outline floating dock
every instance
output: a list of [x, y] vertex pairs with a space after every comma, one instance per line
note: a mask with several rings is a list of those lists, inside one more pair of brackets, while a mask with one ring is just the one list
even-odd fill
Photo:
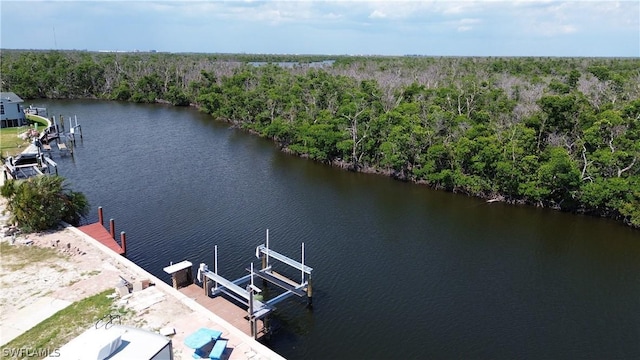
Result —
[[[194, 282], [192, 265], [191, 261], [185, 261], [165, 267], [164, 271], [172, 276], [173, 287], [180, 291], [249, 335], [256, 339], [270, 334], [269, 315], [276, 309], [275, 304], [293, 296], [307, 297], [307, 304], [310, 308], [312, 304], [312, 297], [311, 274], [313, 269], [304, 263], [304, 242], [302, 246], [302, 261], [298, 262], [269, 248], [268, 229], [266, 243], [259, 245], [256, 249], [256, 257], [262, 260], [261, 269], [255, 272], [252, 262], [247, 270], [250, 274], [235, 280], [229, 280], [218, 273], [218, 249], [215, 245], [215, 256], [214, 271], [210, 270], [206, 264], [200, 264], [197, 273], [197, 279], [203, 286], [199, 286]], [[287, 266], [300, 272], [300, 282], [294, 280], [274, 271], [272, 263]], [[255, 285], [257, 280], [262, 280], [263, 286], [273, 285], [283, 292], [267, 300], [262, 299], [262, 289]]]

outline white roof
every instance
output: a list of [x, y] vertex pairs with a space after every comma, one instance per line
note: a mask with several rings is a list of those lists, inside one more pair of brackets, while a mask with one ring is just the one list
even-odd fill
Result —
[[97, 329], [93, 326], [77, 337], [73, 339], [55, 352], [50, 354], [49, 358], [63, 360], [101, 360], [106, 358], [116, 360], [143, 359], [150, 359], [171, 342], [171, 340], [159, 334], [142, 329], [118, 325], [114, 325], [107, 329], [103, 326]]

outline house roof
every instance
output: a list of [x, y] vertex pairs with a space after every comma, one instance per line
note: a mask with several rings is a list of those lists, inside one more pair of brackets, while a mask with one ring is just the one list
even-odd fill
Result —
[[23, 102], [23, 100], [13, 92], [0, 92], [0, 99], [4, 102], [8, 102], [19, 103]]
[[117, 360], [144, 359], [151, 359], [170, 343], [171, 340], [159, 334], [138, 328], [131, 327], [120, 325], [115, 325], [107, 330], [105, 327], [97, 328], [93, 325], [87, 330], [58, 349], [50, 354], [48, 358], [54, 358], [58, 360], [101, 359]]

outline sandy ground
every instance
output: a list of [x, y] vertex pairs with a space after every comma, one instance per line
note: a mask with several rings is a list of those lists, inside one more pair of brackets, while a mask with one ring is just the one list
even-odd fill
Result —
[[[38, 234], [20, 235], [13, 239], [4, 235], [5, 231], [6, 216], [0, 215], [0, 241], [14, 241], [15, 246], [34, 246], [55, 248], [59, 255], [42, 263], [29, 264], [17, 271], [7, 269], [13, 260], [2, 255], [0, 277], [2, 289], [0, 293], [0, 344], [5, 344], [13, 338], [69, 304], [108, 289], [115, 289], [123, 277], [133, 284], [144, 279], [155, 279], [132, 270], [118, 261], [116, 256], [107, 254], [87, 241], [80, 235], [68, 228]], [[219, 320], [214, 314], [204, 312], [190, 305], [164, 285], [149, 287], [115, 299], [119, 304], [131, 310], [131, 314], [122, 320], [122, 325], [130, 325], [154, 331], [170, 328], [175, 330], [172, 340], [175, 359], [192, 359], [192, 350], [183, 345], [183, 339], [200, 327], [214, 328], [223, 331], [222, 338], [229, 339], [228, 348], [224, 356], [229, 359], [277, 359], [281, 357], [224, 322]], [[0, 213], [4, 206], [4, 199], [0, 199]]]

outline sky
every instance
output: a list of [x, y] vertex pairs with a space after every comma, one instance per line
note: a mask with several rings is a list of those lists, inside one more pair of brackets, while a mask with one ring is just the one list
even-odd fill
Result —
[[295, 1], [260, 1], [256, 0], [218, 1], [187, 0], [175, 1], [32, 1], [28, 0], [10, 1], [0, 0], [0, 49], [34, 49], [136, 51], [273, 54], [473, 56], [541, 56], [640, 57], [640, 1], [583, 0], [563, 1], [550, 0], [526, 1], [465, 0], [461, 1], [362, 1], [358, 0], [332, 1], [303, 0]]

